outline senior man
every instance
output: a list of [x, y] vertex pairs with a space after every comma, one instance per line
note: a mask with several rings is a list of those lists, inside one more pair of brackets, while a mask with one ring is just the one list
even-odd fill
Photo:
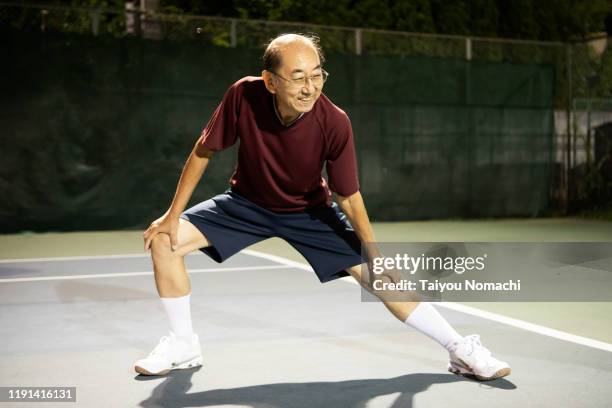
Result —
[[[219, 263], [246, 247], [273, 236], [284, 239], [302, 254], [312, 267], [321, 283], [349, 275], [365, 286], [366, 279], [361, 279], [362, 265], [378, 256], [373, 233], [359, 188], [352, 130], [348, 115], [321, 92], [328, 75], [322, 66], [323, 56], [316, 38], [297, 34], [284, 34], [271, 41], [265, 50], [261, 77], [244, 77], [229, 88], [201, 134], [185, 164], [174, 198], [168, 210], [144, 232], [145, 250], [151, 249], [156, 287], [169, 318], [171, 330], [147, 357], [135, 362], [135, 371], [145, 375], [162, 375], [174, 370], [202, 365], [201, 345], [192, 328], [190, 306], [191, 287], [184, 261], [184, 255], [199, 249]], [[509, 365], [492, 357], [476, 335], [461, 337], [430, 304], [416, 301], [393, 301], [382, 298], [383, 302], [395, 317], [440, 343], [450, 354], [449, 371], [488, 380], [505, 376], [510, 373]], [[213, 154], [234, 145], [240, 139], [237, 165], [227, 191], [184, 211]], [[328, 182], [322, 175], [323, 165], [327, 170]], [[369, 250], [362, 254], [362, 242]], [[332, 190], [336, 195], [336, 203], [332, 198]]]

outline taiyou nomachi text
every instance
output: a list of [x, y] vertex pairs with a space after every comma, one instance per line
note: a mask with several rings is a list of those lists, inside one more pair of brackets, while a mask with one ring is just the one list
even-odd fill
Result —
[[401, 280], [397, 282], [388, 282], [378, 279], [373, 282], [373, 290], [386, 291], [435, 291], [441, 293], [455, 291], [521, 291], [521, 280], [510, 280], [502, 282], [481, 282], [474, 280], [465, 280], [462, 282], [444, 282], [437, 280], [427, 280], [423, 279], [414, 281], [410, 280]]

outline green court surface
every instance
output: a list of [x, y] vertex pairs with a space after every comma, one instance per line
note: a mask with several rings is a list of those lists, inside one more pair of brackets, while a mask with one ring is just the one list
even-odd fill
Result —
[[[612, 222], [565, 218], [561, 219], [461, 220], [404, 222], [400, 223], [375, 223], [374, 227], [377, 239], [382, 242], [457, 242], [461, 241], [484, 242], [612, 242]], [[14, 259], [129, 254], [143, 252], [142, 231], [102, 231], [98, 232], [44, 233], [26, 233], [0, 236], [0, 259]], [[504, 303], [467, 303], [469, 306], [596, 340], [612, 344], [612, 302], [508, 302]], [[255, 245], [251, 249], [303, 263], [304, 259], [286, 243], [277, 239], [271, 239]]]

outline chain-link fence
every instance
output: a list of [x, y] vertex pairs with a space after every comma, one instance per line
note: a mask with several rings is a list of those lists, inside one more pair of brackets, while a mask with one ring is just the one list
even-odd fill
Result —
[[[316, 33], [320, 38], [323, 49], [330, 54], [372, 55], [409, 57], [416, 56], [512, 63], [548, 64], [554, 66], [555, 78], [554, 98], [557, 160], [551, 197], [554, 201], [566, 209], [569, 205], [580, 181], [573, 169], [586, 159], [586, 144], [580, 142], [591, 129], [576, 124], [576, 118], [581, 118], [588, 112], [597, 117], [604, 117], [596, 111], [597, 105], [574, 104], [575, 98], [608, 98], [612, 92], [612, 62], [605, 37], [594, 41], [566, 43], [414, 33], [298, 23], [158, 13], [137, 9], [114, 10], [72, 7], [28, 5], [0, 2], [0, 25], [29, 31], [74, 33], [101, 36], [124, 37], [132, 36], [173, 41], [186, 41], [223, 47], [260, 48], [278, 33], [289, 32]], [[505, 78], [492, 78], [494, 82]]]

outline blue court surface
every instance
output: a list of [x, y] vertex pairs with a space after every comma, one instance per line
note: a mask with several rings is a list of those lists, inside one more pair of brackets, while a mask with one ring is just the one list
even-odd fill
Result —
[[[168, 330], [168, 323], [155, 288], [149, 254], [0, 261], [0, 386], [74, 386], [77, 390], [77, 403], [44, 403], [54, 407], [246, 407], [264, 408], [361, 407], [606, 407], [612, 404], [612, 352], [605, 344], [582, 342], [517, 323], [449, 304], [436, 305], [440, 311], [461, 334], [479, 333], [485, 346], [512, 366], [513, 374], [504, 379], [481, 383], [446, 372], [447, 354], [438, 344], [394, 319], [381, 304], [361, 302], [360, 288], [348, 278], [321, 285], [312, 271], [300, 264], [252, 251], [244, 251], [221, 265], [196, 252], [185, 257], [192, 284], [192, 311], [195, 331], [199, 334], [204, 350], [204, 365], [197, 369], [174, 371], [165, 377], [142, 377], [132, 370], [133, 361], [147, 355]], [[23, 403], [0, 403], [0, 406], [30, 406]]]

